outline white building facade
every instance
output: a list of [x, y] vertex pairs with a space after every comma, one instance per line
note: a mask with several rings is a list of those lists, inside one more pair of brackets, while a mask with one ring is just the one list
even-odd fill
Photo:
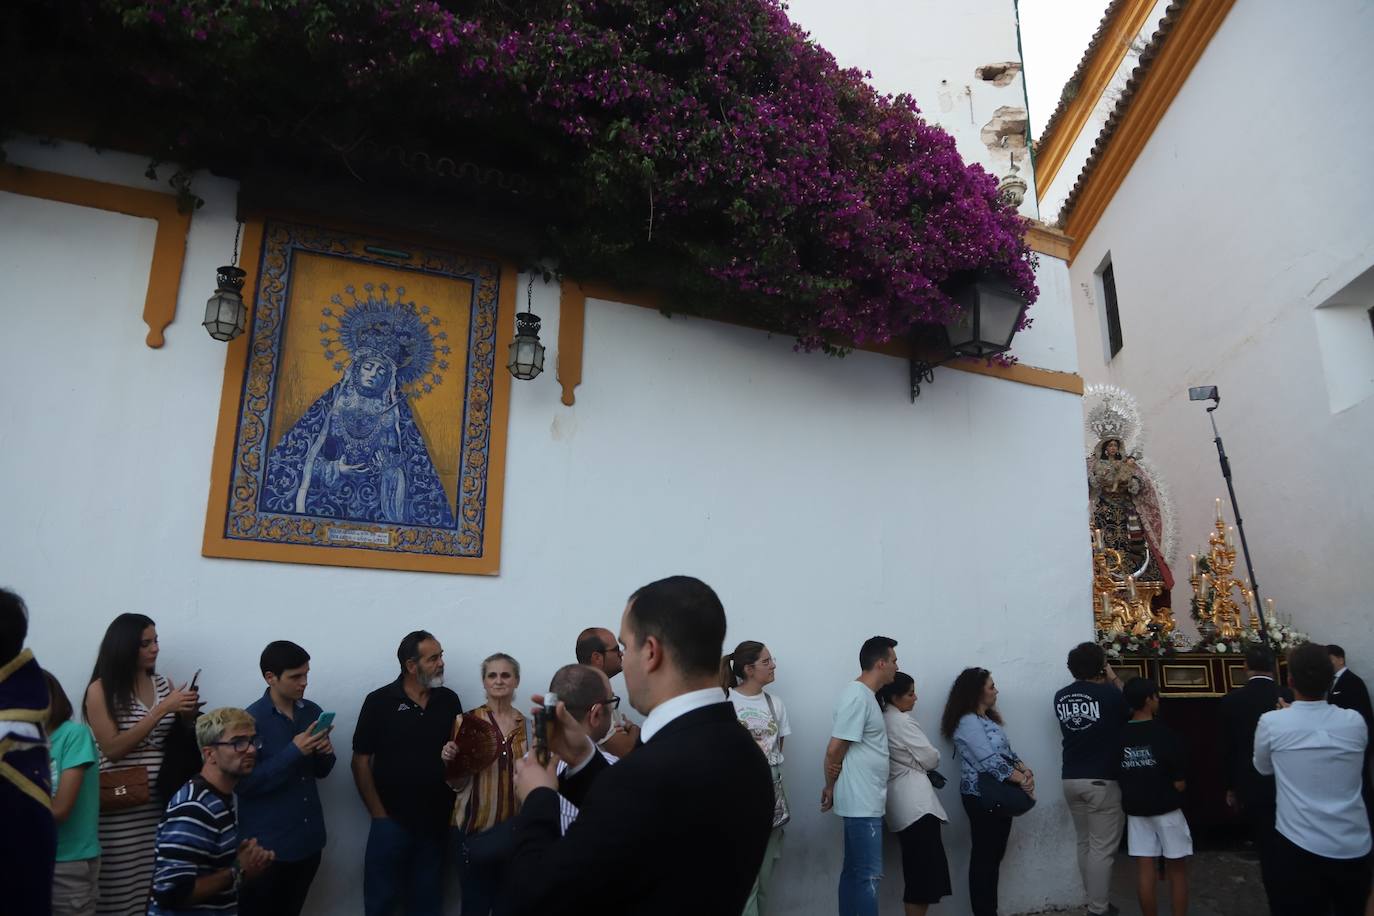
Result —
[[[857, 671], [858, 645], [874, 633], [897, 638], [901, 667], [917, 678], [919, 720], [933, 737], [949, 684], [965, 665], [993, 670], [1014, 748], [1052, 787], [1059, 764], [1059, 735], [1049, 699], [1065, 679], [1066, 649], [1091, 635], [1080, 400], [1066, 240], [1036, 229], [1041, 296], [1014, 348], [1022, 363], [1011, 370], [942, 367], [911, 404], [906, 359], [861, 350], [842, 360], [794, 353], [791, 339], [601, 298], [586, 303], [582, 382], [568, 407], [553, 376], [560, 320], [557, 287], [535, 283], [533, 307], [543, 318], [550, 370], [536, 381], [511, 383], [499, 576], [450, 575], [207, 558], [200, 552], [226, 352], [198, 323], [235, 233], [237, 183], [198, 173], [193, 186], [206, 203], [191, 219], [174, 320], [160, 349], [147, 347], [141, 318], [157, 228], [152, 220], [14, 190], [0, 190], [0, 280], [5, 286], [0, 378], [12, 395], [0, 407], [0, 502], [10, 523], [0, 538], [0, 579], [30, 603], [32, 649], [75, 698], [84, 689], [103, 629], [118, 612], [143, 611], [159, 624], [162, 672], [180, 683], [199, 668], [201, 693], [211, 705], [248, 705], [263, 689], [255, 661], [268, 640], [293, 639], [313, 655], [309, 697], [337, 715], [335, 745], [345, 758], [363, 695], [396, 676], [395, 646], [409, 629], [428, 628], [445, 644], [449, 683], [469, 707], [480, 703], [479, 660], [499, 650], [522, 663], [521, 698], [544, 687], [585, 625], [616, 627], [628, 593], [648, 581], [677, 572], [699, 576], [717, 589], [729, 614], [728, 647], [745, 638], [765, 641], [779, 661], [777, 689], [793, 719], [784, 768], [794, 813], [771, 896], [779, 913], [832, 913], [843, 847], [839, 819], [817, 810], [833, 699]], [[1056, 791], [1045, 791], [1036, 810], [1016, 823], [1003, 872], [1002, 910], [1010, 913], [1081, 900], [1068, 813]], [[321, 785], [330, 840], [307, 910], [320, 915], [357, 908], [368, 819], [344, 765]], [[147, 191], [144, 157], [22, 137], [5, 143], [8, 177], [29, 170]], [[948, 72], [971, 81], [976, 67], [1018, 59], [1012, 3], [972, 4], [963, 50], [949, 51]], [[935, 100], [925, 111], [995, 166], [997, 154], [980, 138], [1002, 92], [1025, 110], [1016, 73], [1007, 86], [976, 86], [974, 116]], [[938, 912], [967, 913], [968, 828], [953, 790], [945, 790], [954, 896]], [[844, 48], [848, 29], [874, 35], [882, 19], [877, 14], [814, 26], [819, 42]], [[883, 908], [900, 907], [901, 867], [894, 840], [888, 847]], [[919, 13], [959, 20], [942, 5], [922, 4]], [[939, 738], [947, 773], [957, 769], [952, 747]], [[991, 53], [974, 45], [977, 34], [997, 37]]]
[[[1091, 128], [1090, 155], [1072, 174], [1061, 169], [1044, 189], [1041, 206], [1072, 235], [1071, 272], [1080, 369], [1085, 381], [1119, 384], [1138, 397], [1146, 420], [1148, 453], [1173, 491], [1181, 535], [1172, 606], [1189, 629], [1186, 554], [1201, 549], [1212, 523], [1213, 499], [1227, 495], [1203, 404], [1188, 401], [1189, 386], [1218, 385], [1222, 399], [1216, 416], [1229, 456], [1261, 593], [1316, 640], [1345, 644], [1355, 669], [1365, 668], [1374, 649], [1367, 622], [1374, 575], [1366, 559], [1374, 525], [1374, 481], [1368, 471], [1374, 428], [1374, 191], [1362, 177], [1374, 126], [1349, 114], [1353, 93], [1345, 87], [1342, 62], [1374, 40], [1374, 3], [1353, 0], [1303, 7], [1261, 0], [1251, 3], [1190, 3], [1172, 11], [1148, 46], [1105, 127]], [[1084, 137], [1042, 137], [1039, 155], [1084, 148]]]

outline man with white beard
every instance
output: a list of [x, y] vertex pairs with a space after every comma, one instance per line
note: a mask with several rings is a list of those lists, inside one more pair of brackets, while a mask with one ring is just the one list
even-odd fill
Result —
[[364, 701], [353, 737], [352, 771], [359, 793], [372, 818], [364, 862], [364, 908], [366, 916], [383, 916], [397, 910], [413, 916], [438, 916], [442, 913], [443, 859], [454, 796], [445, 781], [441, 751], [463, 706], [455, 692], [443, 686], [444, 665], [442, 646], [430, 632], [419, 630], [407, 634], [397, 650], [402, 672], [395, 681], [371, 692]]

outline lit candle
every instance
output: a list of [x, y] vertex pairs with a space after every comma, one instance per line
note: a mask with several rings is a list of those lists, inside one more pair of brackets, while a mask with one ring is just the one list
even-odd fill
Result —
[[1094, 538], [1095, 548], [1100, 551], [1104, 549], [1104, 541], [1102, 531], [1100, 528], [1094, 528]]
[[1128, 575], [1127, 580], [1127, 592], [1130, 599], [1135, 600], [1137, 596], [1136, 589], [1136, 582], [1133, 575]]
[[1210, 578], [1208, 574], [1205, 573], [1201, 575], [1200, 580], [1199, 594], [1205, 599], [1210, 586]]
[[1275, 604], [1273, 598], [1266, 598], [1268, 624], [1271, 628], [1277, 625], [1277, 619], [1275, 615]]
[[1198, 563], [1196, 554], [1190, 554], [1189, 558], [1191, 570], [1191, 576], [1195, 578], [1198, 574]]
[[1222, 500], [1216, 497], [1215, 501], [1216, 521], [1221, 523], [1223, 520], [1222, 505]]
[[1234, 547], [1234, 538], [1235, 528], [1233, 526], [1227, 528], [1226, 539], [1226, 546], [1232, 550]]

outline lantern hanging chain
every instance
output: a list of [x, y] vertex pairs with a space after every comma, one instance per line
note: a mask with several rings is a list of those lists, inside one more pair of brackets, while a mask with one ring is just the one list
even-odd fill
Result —
[[233, 247], [233, 253], [231, 266], [237, 267], [239, 254], [239, 248], [241, 233], [243, 226], [242, 222], [236, 223], [236, 232]]
[[526, 314], [532, 314], [532, 293], [535, 276], [533, 271], [531, 271], [527, 291], [527, 305]]

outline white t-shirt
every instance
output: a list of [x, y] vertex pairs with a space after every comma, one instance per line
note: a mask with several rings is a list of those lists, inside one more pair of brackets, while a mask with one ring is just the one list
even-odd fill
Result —
[[833, 811], [841, 817], [883, 817], [886, 805], [886, 795], [889, 766], [889, 746], [884, 718], [873, 691], [857, 679], [847, 684], [836, 706], [832, 724], [831, 736], [850, 742], [833, 793]]
[[779, 697], [770, 695], [776, 716], [771, 715], [764, 691], [754, 696], [746, 696], [731, 687], [729, 696], [739, 720], [747, 729], [765, 755], [770, 766], [778, 766], [784, 763], [780, 740], [791, 734], [789, 721], [784, 703]]

